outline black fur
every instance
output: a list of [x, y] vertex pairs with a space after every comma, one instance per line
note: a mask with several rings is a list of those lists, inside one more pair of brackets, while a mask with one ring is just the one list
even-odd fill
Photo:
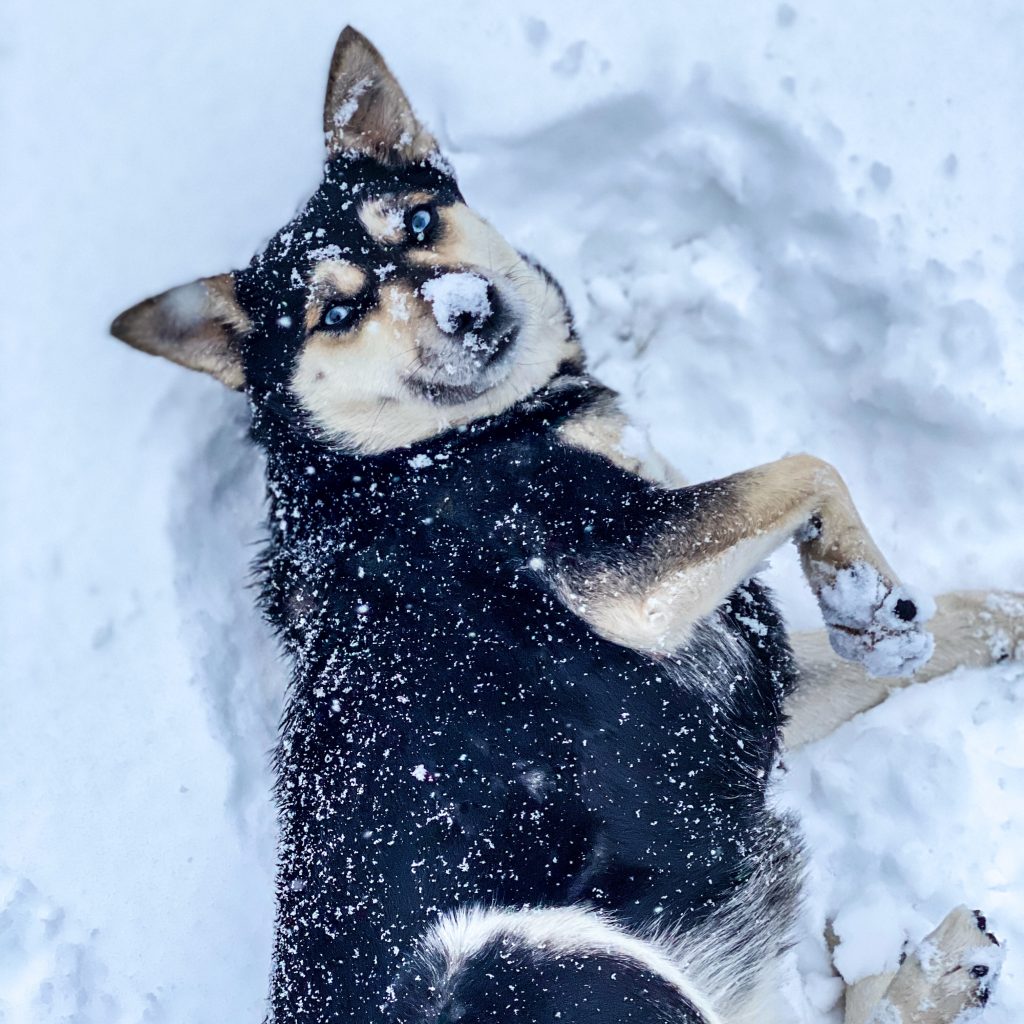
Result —
[[627, 958], [616, 958], [606, 951], [556, 952], [525, 944], [518, 936], [500, 933], [471, 956], [449, 980], [431, 973], [429, 985], [423, 985], [425, 965], [415, 964], [401, 973], [388, 1007], [392, 1024], [418, 1024], [428, 1021], [438, 1024], [493, 1024], [504, 1021], [520, 1021], [541, 1024], [703, 1024], [704, 1017], [687, 997], [655, 972]]

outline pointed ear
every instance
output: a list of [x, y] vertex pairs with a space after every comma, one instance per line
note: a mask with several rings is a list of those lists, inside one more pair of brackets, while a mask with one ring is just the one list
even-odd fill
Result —
[[324, 130], [329, 156], [347, 153], [369, 156], [385, 164], [422, 161], [437, 151], [436, 141], [417, 119], [408, 100], [376, 48], [360, 33], [349, 26], [343, 30], [334, 50], [328, 82], [324, 111]]
[[115, 319], [110, 329], [114, 336], [132, 346], [150, 354], [161, 356], [186, 367], [208, 373], [234, 389], [243, 388], [245, 381], [238, 340], [251, 328], [251, 322], [237, 301], [233, 274], [229, 273], [203, 279], [170, 290], [133, 306]]

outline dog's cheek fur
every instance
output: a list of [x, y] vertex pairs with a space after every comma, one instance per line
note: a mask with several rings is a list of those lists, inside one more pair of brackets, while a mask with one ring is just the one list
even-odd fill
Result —
[[353, 331], [338, 335], [320, 331], [309, 336], [297, 358], [291, 381], [291, 390], [327, 442], [368, 452], [381, 452], [442, 429], [444, 421], [440, 410], [410, 393], [404, 383], [419, 360], [420, 335], [425, 329], [421, 315], [411, 313], [416, 301], [410, 290], [398, 285], [382, 288], [381, 305]]

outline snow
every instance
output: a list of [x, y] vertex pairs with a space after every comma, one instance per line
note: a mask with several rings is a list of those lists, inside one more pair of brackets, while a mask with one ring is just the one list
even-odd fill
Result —
[[424, 283], [420, 290], [425, 299], [430, 303], [438, 326], [446, 333], [455, 333], [459, 324], [459, 317], [469, 313], [474, 324], [480, 324], [493, 311], [488, 296], [488, 281], [480, 275], [466, 272], [445, 273]]
[[[207, 1], [44, 6], [16, 0], [4, 10], [0, 79], [4, 140], [0, 319], [0, 463], [4, 468], [0, 562], [9, 581], [2, 613], [0, 759], [0, 1020], [11, 1023], [260, 1020], [270, 959], [274, 857], [269, 764], [284, 670], [245, 588], [262, 530], [261, 465], [244, 440], [245, 402], [213, 382], [132, 352], [105, 336], [108, 320], [132, 302], [193, 278], [244, 264], [319, 180], [325, 70], [343, 15], [326, 0], [211, 10]], [[1016, 0], [947, 3], [803, 0], [777, 6], [727, 0], [706, 8], [660, 3], [623, 13], [611, 0], [433, 4], [349, 2], [343, 12], [381, 48], [455, 165], [469, 202], [548, 266], [566, 289], [598, 374], [623, 392], [632, 415], [690, 479], [710, 478], [805, 449], [838, 465], [879, 545], [904, 579], [927, 592], [965, 586], [1024, 587], [1022, 333], [1024, 192], [1015, 142], [1024, 72], [1019, 56], [1024, 14]], [[834, 918], [842, 969], [853, 977], [893, 962], [905, 936], [919, 940], [958, 902], [983, 908], [1009, 954], [987, 1021], [1008, 1024], [1024, 1017], [1024, 977], [1015, 959], [1024, 939], [1024, 782], [1021, 669], [1007, 664], [909, 689], [788, 762], [781, 798], [801, 810], [812, 860], [807, 921], [794, 997], [805, 1022], [826, 1020], [837, 985], [827, 972], [820, 926]], [[794, 626], [816, 626], [820, 616], [788, 553], [771, 570]]]
[[187, 284], [169, 289], [165, 308], [177, 324], [184, 330], [189, 326], [197, 323], [205, 311], [209, 298], [206, 288], [197, 282]]
[[[932, 598], [920, 595], [902, 586], [890, 586], [873, 566], [861, 561], [835, 572], [830, 582], [822, 587], [819, 597], [823, 620], [828, 628], [831, 647], [844, 659], [862, 662], [869, 675], [888, 677], [909, 676], [928, 661], [934, 651], [934, 638], [921, 626], [934, 615], [935, 603]], [[911, 613], [908, 621], [897, 613], [902, 605]]]
[[343, 101], [338, 106], [334, 114], [333, 123], [338, 130], [346, 127], [358, 108], [358, 100], [373, 84], [372, 79], [367, 77], [359, 80], [348, 90]]

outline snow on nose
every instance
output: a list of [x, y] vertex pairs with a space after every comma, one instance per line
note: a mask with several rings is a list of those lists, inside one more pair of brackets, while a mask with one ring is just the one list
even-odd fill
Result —
[[489, 292], [490, 286], [488, 281], [480, 275], [467, 272], [451, 272], [429, 280], [421, 288], [421, 294], [431, 304], [436, 322], [442, 331], [449, 334], [481, 328], [493, 312]]

